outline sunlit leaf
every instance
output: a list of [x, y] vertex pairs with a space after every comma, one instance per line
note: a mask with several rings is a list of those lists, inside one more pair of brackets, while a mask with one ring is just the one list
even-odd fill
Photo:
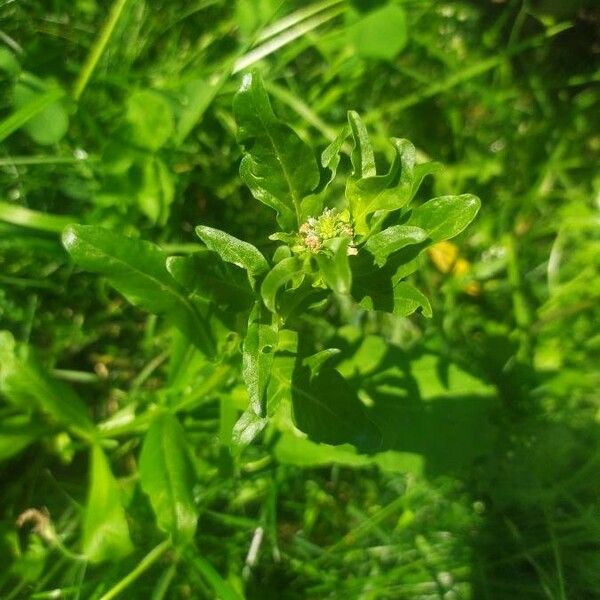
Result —
[[258, 303], [251, 314], [243, 346], [242, 369], [242, 375], [248, 391], [251, 405], [258, 416], [265, 416], [265, 394], [270, 377], [270, 373], [278, 338], [277, 327], [271, 324], [271, 314], [263, 315], [264, 309]]
[[289, 231], [298, 227], [302, 199], [313, 191], [319, 183], [320, 175], [318, 166], [313, 152], [290, 127], [277, 119], [271, 107], [268, 96], [258, 73], [244, 75], [241, 87], [234, 99], [234, 113], [239, 129], [239, 139], [246, 151], [240, 167], [240, 175], [256, 199], [268, 205], [277, 212], [280, 225], [285, 230]]
[[421, 243], [427, 239], [427, 232], [421, 228], [401, 225], [394, 225], [370, 237], [365, 245], [366, 249], [374, 256], [376, 264], [380, 267], [384, 265], [389, 256], [408, 245]]
[[432, 199], [413, 210], [408, 225], [416, 226], [426, 230], [430, 239], [436, 242], [454, 237], [460, 233], [473, 221], [479, 210], [481, 203], [478, 197], [468, 194], [456, 196], [444, 196]]
[[225, 261], [247, 270], [250, 275], [257, 276], [268, 270], [269, 266], [266, 260], [260, 251], [254, 246], [220, 230], [205, 226], [197, 226], [196, 232], [208, 248], [218, 253], [221, 258]]

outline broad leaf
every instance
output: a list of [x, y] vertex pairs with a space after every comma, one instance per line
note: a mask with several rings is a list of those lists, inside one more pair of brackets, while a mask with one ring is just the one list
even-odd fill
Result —
[[0, 334], [0, 390], [6, 399], [24, 411], [36, 409], [48, 415], [60, 424], [88, 440], [95, 436], [95, 428], [84, 403], [71, 387], [53, 378], [39, 362], [30, 348], [25, 345], [16, 345], [13, 335], [3, 330]]
[[[340, 153], [350, 133], [350, 129], [349, 125], [345, 125], [337, 136], [323, 151], [320, 158], [321, 176], [321, 180], [315, 194], [320, 193], [326, 190], [335, 177], [340, 160]], [[320, 213], [320, 210], [307, 216], [313, 216]]]
[[302, 363], [310, 369], [311, 374], [311, 378], [318, 375], [323, 365], [335, 356], [340, 354], [341, 350], [337, 348], [329, 348], [316, 353], [303, 359]]
[[73, 225], [65, 229], [63, 235], [63, 244], [72, 257], [81, 267], [107, 277], [110, 284], [133, 304], [153, 313], [164, 315], [210, 357], [214, 352], [214, 342], [207, 326], [181, 288], [169, 273], [166, 267], [166, 256], [158, 247], [148, 242], [124, 237], [97, 226]]
[[316, 217], [322, 213], [326, 198], [326, 190], [335, 178], [337, 170], [341, 158], [340, 154], [345, 143], [350, 133], [350, 126], [346, 124], [335, 139], [322, 151], [319, 162], [320, 174], [320, 181], [314, 193], [305, 198], [301, 205], [301, 221], [305, 222], [311, 217]]
[[297, 275], [302, 265], [300, 261], [294, 257], [290, 257], [284, 259], [273, 267], [265, 277], [262, 283], [261, 292], [265, 305], [273, 312], [277, 312], [277, 293], [283, 286]]
[[400, 317], [405, 317], [415, 312], [418, 308], [422, 308], [423, 315], [429, 318], [432, 316], [432, 309], [428, 298], [419, 290], [407, 282], [398, 282], [393, 289], [394, 299], [393, 314]]
[[253, 245], [238, 239], [220, 230], [205, 226], [198, 226], [195, 231], [208, 248], [216, 252], [225, 261], [233, 264], [244, 269], [253, 277], [260, 275], [268, 270], [269, 266], [266, 260], [260, 251]]
[[321, 273], [325, 281], [330, 288], [337, 293], [344, 295], [350, 292], [352, 281], [352, 274], [350, 269], [347, 251], [349, 243], [349, 238], [337, 238], [327, 241], [327, 247], [333, 254], [319, 253], [315, 256]]
[[215, 252], [207, 250], [182, 257], [178, 256], [169, 257], [166, 262], [167, 269], [174, 279], [189, 293], [194, 297], [202, 298], [224, 309], [238, 311], [250, 309], [252, 301], [252, 293], [246, 273], [236, 266], [226, 262]]
[[[388, 212], [400, 209], [411, 201], [413, 190], [413, 177], [416, 152], [414, 146], [407, 140], [393, 138], [392, 142], [396, 151], [394, 160], [387, 174], [358, 177], [356, 164], [354, 167], [354, 174], [347, 180], [346, 195], [353, 218], [356, 232], [363, 235], [367, 234], [369, 229], [367, 222], [368, 217], [374, 213], [380, 211]], [[355, 147], [359, 147], [363, 142], [355, 135]], [[358, 134], [363, 135], [362, 130], [358, 129]], [[364, 172], [362, 165], [360, 169]]]
[[82, 545], [84, 555], [92, 562], [99, 562], [107, 560], [116, 561], [133, 550], [129, 535], [128, 525], [122, 504], [119, 486], [111, 471], [107, 458], [99, 445], [95, 444], [91, 447], [90, 470], [90, 483], [83, 527], [83, 538]]
[[251, 405], [257, 416], [265, 416], [265, 394], [268, 384], [275, 351], [278, 339], [278, 332], [276, 327], [270, 323], [271, 319], [271, 314], [264, 315], [265, 309], [258, 303], [251, 313], [243, 346], [242, 374], [250, 399]]
[[396, 300], [395, 287], [407, 276], [417, 269], [419, 262], [419, 255], [428, 242], [424, 242], [407, 245], [390, 256], [383, 267], [378, 268], [372, 256], [368, 253], [360, 252], [358, 256], [350, 257], [350, 262], [353, 275], [352, 291], [351, 295], [362, 307], [368, 310], [374, 310], [392, 313], [397, 312], [402, 313]]
[[[67, 132], [69, 124], [69, 119], [64, 100], [59, 97], [28, 120], [24, 127], [28, 135], [37, 143], [43, 145], [50, 145], [55, 144], [61, 140]], [[56, 84], [48, 84], [28, 74], [17, 83], [13, 92], [13, 100], [14, 106], [17, 111], [25, 108], [39, 99], [45, 94], [57, 88]]]
[[426, 230], [430, 239], [435, 242], [452, 238], [462, 232], [476, 216], [481, 204], [478, 197], [468, 194], [456, 196], [444, 196], [432, 199], [412, 211], [409, 224]]
[[136, 192], [136, 198], [141, 211], [149, 218], [152, 223], [165, 224], [169, 215], [169, 208], [175, 197], [175, 186], [172, 174], [162, 160], [156, 156], [152, 156], [145, 159], [140, 167], [141, 177], [140, 185]]
[[248, 408], [241, 416], [236, 423], [233, 429], [232, 438], [232, 445], [236, 448], [238, 452], [244, 447], [248, 445], [257, 437], [267, 424], [267, 419], [258, 416], [252, 408]]
[[322, 368], [312, 379], [310, 367], [297, 365], [292, 380], [292, 397], [294, 421], [298, 428], [305, 432], [313, 441], [336, 445], [349, 443], [366, 452], [376, 451], [381, 443], [381, 435], [376, 425], [369, 419], [364, 406], [358, 397], [356, 391], [336, 369]]
[[160, 529], [170, 534], [177, 540], [184, 541], [191, 539], [195, 533], [198, 515], [193, 498], [192, 489], [195, 482], [195, 476], [183, 430], [176, 417], [168, 413], [163, 413], [155, 418], [145, 436], [139, 462], [141, 488], [149, 497]]
[[374, 154], [367, 130], [362, 120], [357, 112], [353, 111], [349, 111], [347, 116], [354, 142], [351, 158], [353, 173], [352, 177], [357, 180], [364, 178], [374, 177], [376, 174], [375, 159]]
[[319, 169], [312, 151], [290, 127], [277, 119], [271, 107], [268, 96], [258, 73], [244, 75], [241, 86], [233, 101], [234, 114], [239, 128], [239, 140], [247, 151], [240, 165], [240, 175], [255, 198], [274, 209], [278, 214], [278, 221], [283, 230], [288, 231], [298, 229], [301, 203], [302, 199], [313, 191], [319, 183], [320, 177]]
[[390, 60], [394, 59], [405, 46], [408, 38], [406, 19], [404, 11], [398, 4], [391, 3], [366, 15], [360, 15], [356, 23], [348, 28], [348, 36], [358, 55], [367, 58]]
[[149, 89], [135, 91], [128, 97], [126, 117], [130, 130], [130, 134], [132, 143], [155, 152], [164, 145], [172, 134], [174, 127], [174, 121], [171, 107], [167, 99], [158, 92]]
[[394, 225], [370, 237], [365, 245], [366, 249], [374, 256], [376, 264], [380, 267], [384, 265], [388, 257], [399, 250], [409, 245], [420, 243], [427, 239], [427, 232], [420, 228], [411, 226], [399, 225]]

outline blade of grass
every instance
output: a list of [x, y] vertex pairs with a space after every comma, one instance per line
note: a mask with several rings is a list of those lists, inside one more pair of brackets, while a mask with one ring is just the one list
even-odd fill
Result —
[[262, 42], [282, 32], [287, 29], [295, 26], [301, 22], [318, 13], [337, 5], [341, 4], [341, 0], [326, 0], [298, 10], [282, 18], [268, 27], [264, 28], [257, 39], [257, 42]]
[[128, 587], [157, 561], [172, 545], [170, 540], [165, 540], [149, 552], [138, 564], [131, 572], [122, 579], [98, 600], [111, 600], [119, 595], [122, 591]]
[[61, 233], [65, 226], [76, 221], [75, 217], [64, 215], [51, 215], [6, 202], [0, 200], [0, 221], [4, 221], [12, 224], [53, 233]]
[[308, 19], [274, 37], [264, 44], [254, 49], [237, 60], [233, 69], [233, 74], [237, 73], [243, 70], [307, 33], [317, 28], [340, 15], [345, 11], [345, 7], [341, 6], [330, 10], [324, 13]]
[[126, 5], [129, 0], [115, 0], [112, 6], [108, 17], [85, 62], [73, 87], [73, 97], [76, 101], [80, 98], [88, 83], [104, 51], [121, 16]]
[[332, 141], [337, 137], [337, 131], [320, 118], [310, 107], [296, 96], [289, 92], [288, 90], [273, 83], [268, 83], [267, 88], [273, 95], [293, 109], [296, 113], [322, 133], [326, 138]]
[[34, 155], [32, 156], [17, 156], [4, 158], [0, 158], [0, 166], [23, 166], [42, 165], [65, 164], [72, 164], [88, 160], [90, 157], [80, 158], [73, 156], [56, 156]]
[[212, 589], [220, 600], [242, 600], [242, 598], [227, 581], [223, 579], [210, 563], [203, 558], [197, 555], [196, 552], [188, 552], [185, 554], [186, 564], [196, 570]]

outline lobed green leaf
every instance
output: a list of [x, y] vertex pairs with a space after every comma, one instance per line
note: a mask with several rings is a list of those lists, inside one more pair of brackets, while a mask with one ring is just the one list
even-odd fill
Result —
[[278, 221], [283, 230], [290, 231], [298, 228], [300, 219], [302, 199], [313, 191], [319, 183], [320, 177], [319, 168], [311, 148], [287, 125], [277, 119], [271, 107], [268, 96], [258, 72], [254, 72], [244, 76], [241, 87], [235, 97], [233, 105], [234, 113], [239, 129], [239, 140], [246, 150], [240, 166], [240, 175], [255, 198], [274, 209], [277, 213]]

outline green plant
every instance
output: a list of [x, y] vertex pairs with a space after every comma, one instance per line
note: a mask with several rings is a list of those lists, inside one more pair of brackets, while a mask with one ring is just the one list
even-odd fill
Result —
[[[266, 417], [289, 409], [281, 399], [281, 376], [272, 376], [278, 356], [283, 353], [295, 363], [290, 385], [294, 423], [314, 440], [332, 444], [351, 443], [364, 450], [375, 451], [381, 446], [380, 434], [367, 417], [362, 403], [337, 371], [326, 363], [340, 352], [335, 348], [318, 349], [305, 331], [308, 320], [328, 314], [341, 325], [359, 317], [361, 310], [387, 312], [402, 318], [421, 308], [426, 316], [432, 316], [428, 299], [406, 279], [418, 268], [419, 255], [433, 243], [450, 238], [461, 232], [477, 214], [480, 200], [471, 195], [439, 197], [415, 207], [409, 207], [424, 177], [439, 167], [434, 163], [415, 165], [415, 149], [407, 140], [393, 139], [394, 160], [386, 174], [376, 172], [374, 153], [366, 130], [357, 113], [349, 112], [349, 124], [317, 160], [309, 146], [274, 114], [258, 73], [246, 75], [234, 100], [234, 112], [239, 128], [239, 139], [246, 150], [239, 172], [255, 198], [274, 209], [280, 230], [269, 237], [278, 244], [270, 261], [254, 246], [222, 231], [199, 225], [196, 230], [206, 249], [184, 256], [165, 256], [158, 248], [146, 242], [124, 238], [95, 226], [69, 226], [63, 235], [63, 243], [75, 261], [84, 268], [101, 274], [133, 304], [167, 318], [211, 362], [236, 363], [241, 347], [241, 371], [251, 405], [233, 431], [246, 442], [264, 426]], [[353, 140], [352, 169], [342, 199], [330, 187], [340, 161], [339, 153], [349, 134]]]
[[[245, 152], [239, 172], [255, 198], [274, 209], [280, 230], [269, 237], [276, 245], [269, 260], [253, 245], [212, 227], [198, 226], [196, 232], [206, 246], [191, 254], [170, 256], [151, 243], [122, 236], [95, 225], [68, 225], [62, 242], [78, 266], [101, 275], [132, 304], [163, 318], [179, 332], [173, 338], [167, 388], [157, 393], [152, 404], [95, 425], [75, 392], [51, 378], [23, 346], [20, 350], [9, 336], [4, 339], [1, 382], [3, 392], [20, 410], [46, 413], [53, 431], [65, 431], [75, 451], [82, 442], [90, 447], [90, 491], [83, 524], [82, 555], [92, 562], [116, 559], [132, 551], [119, 491], [105, 454], [117, 437], [143, 434], [139, 463], [140, 486], [150, 499], [158, 527], [182, 547], [195, 536], [197, 513], [193, 497], [194, 469], [189, 442], [179, 418], [202, 403], [205, 394], [219, 394], [241, 375], [247, 396], [232, 407], [222, 403], [221, 428], [235, 453], [248, 444], [270, 423], [274, 432], [299, 428], [313, 441], [336, 445], [349, 444], [366, 453], [390, 447], [359, 395], [332, 362], [344, 357], [339, 347], [322, 348], [311, 333], [311, 321], [339, 328], [357, 321], [365, 311], [380, 311], [404, 318], [420, 308], [426, 316], [432, 316], [428, 299], [406, 279], [418, 268], [420, 254], [431, 244], [457, 235], [474, 219], [480, 204], [475, 196], [444, 196], [410, 207], [424, 177], [438, 169], [437, 163], [415, 164], [415, 148], [407, 140], [393, 139], [394, 160], [386, 173], [377, 173], [372, 145], [359, 115], [349, 112], [349, 124], [317, 160], [311, 148], [289, 127], [276, 118], [258, 73], [246, 75], [234, 100], [234, 111]], [[351, 168], [342, 197], [332, 185], [348, 136], [352, 139]], [[14, 453], [39, 435], [47, 434], [43, 427], [21, 435], [5, 452]], [[236, 422], [237, 406], [249, 405]], [[187, 383], [184, 392], [177, 381]]]

